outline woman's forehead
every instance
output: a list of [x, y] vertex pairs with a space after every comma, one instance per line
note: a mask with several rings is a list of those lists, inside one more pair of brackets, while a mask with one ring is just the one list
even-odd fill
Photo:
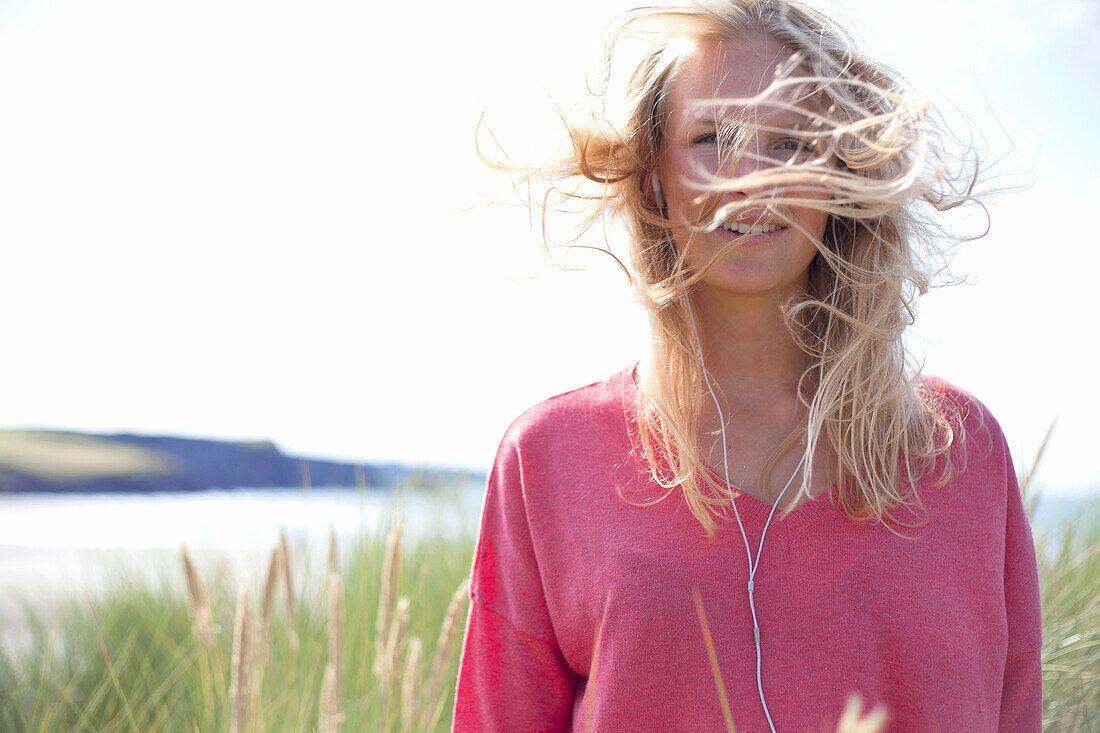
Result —
[[767, 101], [756, 99], [771, 88], [778, 94], [792, 85], [783, 81], [797, 75], [798, 60], [794, 51], [772, 37], [760, 34], [738, 39], [704, 40], [693, 46], [681, 59], [673, 87], [673, 98], [683, 105], [704, 103], [708, 100], [747, 103], [751, 101]]
[[805, 126], [815, 105], [809, 104], [807, 70], [799, 65], [799, 59], [793, 50], [773, 38], [760, 34], [744, 38], [702, 41], [683, 56], [671, 93], [673, 113], [691, 120], [720, 122], [741, 119], [767, 119], [769, 123], [789, 127]]

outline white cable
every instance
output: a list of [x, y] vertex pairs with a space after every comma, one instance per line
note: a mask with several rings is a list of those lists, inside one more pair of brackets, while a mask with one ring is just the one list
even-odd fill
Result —
[[[747, 585], [749, 605], [754, 627], [753, 631], [756, 650], [756, 666], [759, 697], [771, 732], [776, 733], [764, 696], [762, 687], [760, 631], [755, 610], [753, 594], [755, 573], [758, 567], [767, 530], [777, 507], [783, 496], [804, 464], [806, 457], [805, 451], [797, 466], [773, 504], [763, 528], [755, 562], [754, 562], [745, 530], [740, 518], [736, 502], [731, 500], [735, 515], [745, 546], [748, 562], [749, 576]], [[689, 297], [685, 295], [685, 301], [699, 353], [705, 383], [718, 413], [722, 442], [723, 465], [726, 485], [731, 486], [729, 473], [725, 424], [725, 419], [718, 399], [711, 384], [703, 356], [703, 352]]]

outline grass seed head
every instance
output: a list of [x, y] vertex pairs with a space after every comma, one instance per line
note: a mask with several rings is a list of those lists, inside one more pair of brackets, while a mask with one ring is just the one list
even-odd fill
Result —
[[187, 587], [187, 603], [192, 619], [193, 626], [200, 643], [209, 648], [213, 648], [215, 633], [212, 608], [202, 582], [189, 554], [186, 544], [182, 544], [181, 549], [182, 560]]
[[342, 666], [342, 653], [344, 646], [344, 626], [345, 612], [344, 589], [341, 577], [332, 573], [329, 577], [328, 598], [328, 645], [329, 661], [336, 664], [339, 672]]
[[386, 643], [391, 624], [390, 613], [393, 606], [401, 557], [401, 539], [403, 520], [400, 514], [395, 514], [387, 540], [380, 582], [379, 604], [376, 625], [375, 648], [373, 671], [376, 676], [383, 677], [386, 662]]
[[280, 528], [280, 562], [284, 583], [287, 620], [288, 643], [292, 650], [297, 650], [299, 646], [298, 638], [295, 631], [296, 621], [296, 604], [294, 595], [290, 565], [290, 556], [285, 528]]
[[401, 715], [402, 731], [412, 731], [418, 715], [417, 683], [420, 677], [420, 665], [422, 654], [422, 644], [419, 637], [413, 636], [409, 642], [406, 654], [406, 663], [402, 681], [402, 700]]
[[344, 719], [340, 704], [341, 695], [338, 691], [339, 685], [339, 672], [331, 662], [325, 666], [321, 690], [320, 709], [318, 733], [339, 733]]
[[398, 600], [395, 614], [391, 623], [384, 650], [383, 658], [382, 683], [384, 687], [388, 688], [394, 674], [394, 666], [404, 644], [404, 636], [410, 615], [410, 603], [408, 597], [402, 597]]
[[254, 659], [257, 667], [262, 666], [267, 660], [269, 656], [269, 645], [270, 629], [276, 589], [281, 572], [282, 550], [280, 546], [276, 546], [271, 553], [265, 580], [261, 601], [261, 614], [258, 632], [254, 636]]
[[249, 637], [250, 631], [249, 596], [246, 583], [242, 583], [239, 591], [234, 628], [229, 696], [230, 708], [230, 733], [243, 733], [246, 729], [248, 713], [249, 676], [250, 670]]
[[461, 615], [468, 602], [469, 584], [468, 576], [459, 585], [455, 591], [447, 608], [438, 639], [428, 687], [426, 700], [428, 704], [434, 704], [439, 696], [442, 688], [443, 678], [451, 658], [461, 623]]

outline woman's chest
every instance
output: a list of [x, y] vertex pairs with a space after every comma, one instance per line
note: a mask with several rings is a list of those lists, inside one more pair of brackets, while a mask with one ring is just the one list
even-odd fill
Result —
[[[870, 658], [892, 665], [946, 663], [954, 656], [974, 659], [1007, 643], [1003, 588], [1003, 538], [966, 531], [947, 522], [900, 532], [881, 525], [852, 523], [822, 499], [775, 520], [762, 536], [762, 523], [727, 523], [711, 542], [685, 506], [673, 497], [649, 507], [608, 505], [593, 517], [575, 509], [572, 538], [539, 551], [547, 604], [566, 661], [583, 677], [601, 656], [627, 660], [650, 676], [675, 678], [687, 664], [707, 670], [711, 651], [726, 664], [750, 672], [755, 653], [753, 612], [766, 654], [777, 659], [823, 658], [841, 675], [852, 675], [851, 665]], [[748, 587], [751, 574], [753, 583], [751, 607]]]

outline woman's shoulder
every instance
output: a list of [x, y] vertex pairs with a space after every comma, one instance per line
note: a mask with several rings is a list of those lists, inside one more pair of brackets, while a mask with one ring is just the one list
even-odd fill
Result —
[[969, 391], [939, 376], [931, 375], [920, 375], [917, 382], [917, 388], [922, 397], [936, 413], [948, 421], [952, 428], [967, 433], [984, 433], [994, 440], [1002, 438], [1000, 425], [987, 406]]
[[604, 379], [545, 399], [529, 408], [513, 421], [504, 436], [503, 445], [544, 445], [564, 439], [592, 438], [609, 429], [621, 429], [625, 424], [625, 417], [632, 408], [634, 400], [634, 365]]
[[1007, 472], [1013, 472], [1011, 457], [1007, 442], [999, 423], [986, 405], [966, 389], [938, 376], [922, 375], [918, 382], [917, 388], [925, 400], [950, 429], [949, 433], [956, 469], [964, 469], [964, 474], [974, 477], [998, 477], [997, 483], [1008, 480]]

